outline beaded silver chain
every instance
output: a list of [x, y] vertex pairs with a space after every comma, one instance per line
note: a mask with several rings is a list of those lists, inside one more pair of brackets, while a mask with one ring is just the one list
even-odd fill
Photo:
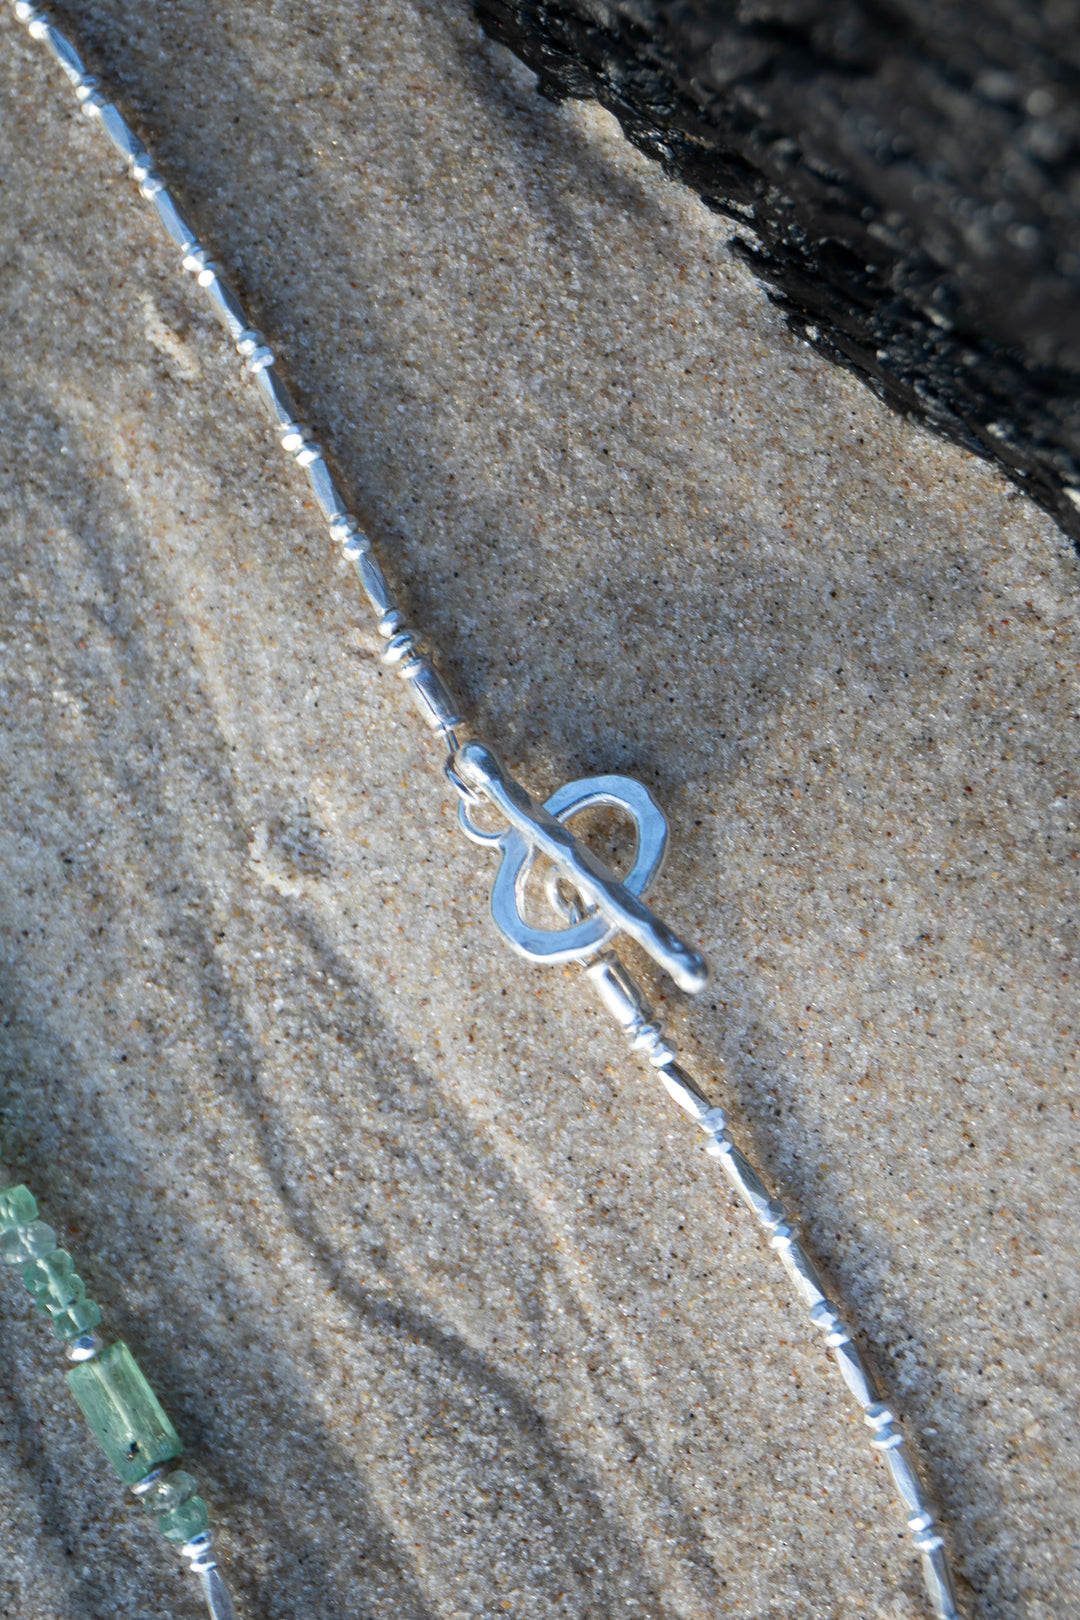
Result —
[[[283, 451], [305, 472], [332, 539], [353, 566], [384, 643], [380, 659], [400, 677], [444, 756], [444, 776], [459, 800], [458, 819], [464, 835], [501, 856], [490, 903], [494, 922], [514, 951], [534, 962], [578, 962], [606, 1010], [673, 1100], [705, 1134], [705, 1149], [754, 1218], [818, 1330], [871, 1435], [870, 1445], [884, 1461], [921, 1563], [931, 1613], [939, 1620], [961, 1620], [943, 1538], [904, 1434], [840, 1313], [832, 1303], [791, 1217], [729, 1134], [725, 1116], [678, 1063], [677, 1047], [610, 944], [621, 933], [635, 941], [685, 992], [699, 991], [708, 979], [705, 961], [647, 908], [643, 898], [661, 867], [667, 839], [667, 823], [648, 791], [632, 779], [608, 774], [568, 783], [542, 805], [510, 775], [491, 746], [477, 739], [458, 741], [463, 718], [419, 633], [408, 625], [366, 537], [350, 510], [319, 444], [312, 438], [276, 368], [274, 354], [168, 190], [149, 153], [62, 33], [28, 0], [11, 0], [14, 15], [63, 69], [84, 115], [100, 125], [233, 343], [269, 416]], [[24, 1281], [68, 1347], [72, 1391], [122, 1479], [155, 1515], [166, 1538], [179, 1542], [202, 1586], [212, 1620], [233, 1620], [234, 1612], [192, 1478], [174, 1467], [180, 1443], [124, 1345], [102, 1346], [92, 1329], [101, 1317], [24, 1187], [0, 1191], [0, 1254], [23, 1269]], [[566, 824], [574, 815], [598, 805], [612, 806], [634, 821], [637, 848], [630, 872], [621, 882], [573, 837]], [[536, 928], [523, 915], [526, 882], [539, 861], [545, 871], [543, 889], [558, 927]]]

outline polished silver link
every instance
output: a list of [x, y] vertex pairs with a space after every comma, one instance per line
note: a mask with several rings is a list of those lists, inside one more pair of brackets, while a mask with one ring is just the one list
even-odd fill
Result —
[[[418, 651], [418, 636], [409, 630], [365, 534], [349, 512], [317, 442], [310, 439], [263, 335], [249, 325], [244, 309], [170, 195], [147, 153], [117, 109], [105, 100], [71, 44], [28, 0], [12, 0], [13, 15], [49, 50], [73, 86], [82, 112], [99, 120], [168, 237], [181, 250], [183, 269], [195, 277], [240, 354], [286, 451], [307, 472], [315, 498], [344, 557], [353, 564], [386, 645], [380, 657], [404, 679], [427, 725], [444, 736], [451, 752], [444, 773], [459, 798], [462, 827], [479, 844], [505, 843], [505, 833], [487, 833], [471, 821], [470, 813], [486, 801], [535, 834], [547, 823], [559, 842], [551, 808], [540, 807], [495, 767], [487, 775], [476, 763], [491, 754], [482, 744], [459, 749], [452, 730], [462, 719], [430, 657]], [[828, 1301], [824, 1287], [787, 1214], [728, 1134], [724, 1117], [676, 1061], [677, 1048], [652, 1013], [636, 983], [612, 951], [593, 951], [585, 969], [601, 1000], [634, 1048], [647, 1058], [670, 1096], [706, 1133], [706, 1152], [719, 1162], [734, 1191], [753, 1213], [824, 1339], [844, 1381], [874, 1433], [871, 1442], [885, 1460], [922, 1561], [924, 1579], [935, 1620], [961, 1620], [943, 1542], [894, 1414], [882, 1403], [873, 1378], [846, 1325]], [[235, 1609], [213, 1555], [212, 1535], [205, 1533], [181, 1548], [202, 1584], [211, 1620], [235, 1620]], [[657, 935], [644, 941], [658, 961], [685, 953], [676, 981], [692, 991], [704, 984], [705, 964], [678, 941]], [[587, 853], [567, 849], [564, 840], [557, 851], [571, 876], [584, 877], [586, 898], [575, 926], [584, 926], [595, 909], [596, 876]], [[97, 1341], [91, 1333], [74, 1342], [67, 1352], [74, 1360], [97, 1354]], [[511, 792], [501, 802], [492, 786]], [[569, 783], [566, 792], [589, 786]]]

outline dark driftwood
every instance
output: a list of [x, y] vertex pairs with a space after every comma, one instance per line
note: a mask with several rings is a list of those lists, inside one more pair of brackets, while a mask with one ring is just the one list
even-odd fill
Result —
[[594, 97], [619, 118], [628, 136], [718, 209], [754, 228], [758, 244], [740, 249], [771, 287], [794, 327], [824, 354], [856, 371], [882, 398], [999, 464], [1080, 539], [1080, 457], [1080, 32], [1074, 7], [1033, 6], [1029, 0], [658, 0], [474, 0], [484, 27], [537, 71], [542, 91], [556, 97]]

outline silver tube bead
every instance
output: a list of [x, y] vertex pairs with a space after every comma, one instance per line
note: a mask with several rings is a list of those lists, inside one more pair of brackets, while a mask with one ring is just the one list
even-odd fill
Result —
[[246, 315], [238, 299], [215, 265], [211, 263], [198, 273], [197, 280], [215, 314], [234, 343], [247, 328]]
[[374, 612], [380, 620], [396, 610], [397, 604], [378, 562], [367, 552], [353, 560], [359, 582]]
[[236, 1620], [236, 1612], [230, 1595], [219, 1568], [215, 1566], [208, 1569], [199, 1569], [195, 1571], [198, 1576], [211, 1620]]
[[725, 1152], [720, 1161], [733, 1187], [753, 1214], [766, 1229], [778, 1227], [785, 1219], [785, 1213], [782, 1207], [772, 1199], [763, 1181], [751, 1164], [737, 1148], [732, 1147], [730, 1151]]
[[305, 466], [315, 499], [327, 523], [333, 522], [345, 516], [347, 512], [347, 504], [343, 497], [323, 456], [320, 454], [309, 461]]
[[398, 670], [398, 674], [405, 680], [415, 705], [430, 731], [442, 733], [450, 732], [465, 719], [441, 676], [428, 656], [420, 656], [409, 661]]
[[773, 1245], [802, 1303], [811, 1309], [827, 1301], [824, 1289], [816, 1269], [801, 1244], [793, 1240], [782, 1246], [775, 1243], [774, 1233]]
[[862, 1408], [867, 1409], [880, 1403], [880, 1396], [872, 1375], [861, 1352], [852, 1340], [832, 1347], [832, 1354], [842, 1378], [855, 1399]]
[[901, 1445], [887, 1451], [885, 1457], [895, 1489], [906, 1511], [909, 1523], [916, 1533], [923, 1533], [931, 1527], [933, 1516], [928, 1497], [905, 1447]]
[[162, 189], [153, 196], [152, 202], [160, 224], [166, 234], [181, 250], [185, 256], [199, 248], [197, 235], [176, 204], [167, 189]]
[[658, 1077], [673, 1101], [712, 1135], [716, 1134], [705, 1121], [710, 1116], [719, 1116], [719, 1131], [724, 1129], [723, 1116], [719, 1109], [712, 1108], [708, 1099], [689, 1075], [674, 1060], [658, 1067]]
[[40, 34], [34, 25], [30, 28], [31, 36], [43, 40], [73, 85], [81, 82], [85, 75], [85, 68], [76, 51], [62, 33], [53, 25], [47, 23]]
[[280, 434], [285, 430], [299, 423], [298, 412], [289, 390], [275, 368], [269, 366], [255, 375], [255, 386], [271, 420]]
[[146, 157], [145, 149], [115, 105], [107, 102], [100, 110], [101, 122], [104, 130], [116, 150], [129, 166], [140, 157]]
[[930, 1534], [928, 1540], [937, 1543], [920, 1550], [924, 1582], [929, 1596], [935, 1620], [962, 1620], [956, 1601], [955, 1590], [942, 1539], [939, 1535]]

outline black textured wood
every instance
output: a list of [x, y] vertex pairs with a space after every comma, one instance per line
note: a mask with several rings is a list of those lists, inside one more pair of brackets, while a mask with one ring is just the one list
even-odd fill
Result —
[[1072, 0], [741, 0], [474, 0], [482, 25], [538, 73], [541, 91], [555, 97], [594, 97], [617, 117], [630, 138], [719, 210], [751, 227], [757, 240], [736, 245], [769, 285], [795, 329], [831, 359], [854, 369], [883, 399], [998, 463], [1080, 540], [1080, 447], [1080, 7]]

